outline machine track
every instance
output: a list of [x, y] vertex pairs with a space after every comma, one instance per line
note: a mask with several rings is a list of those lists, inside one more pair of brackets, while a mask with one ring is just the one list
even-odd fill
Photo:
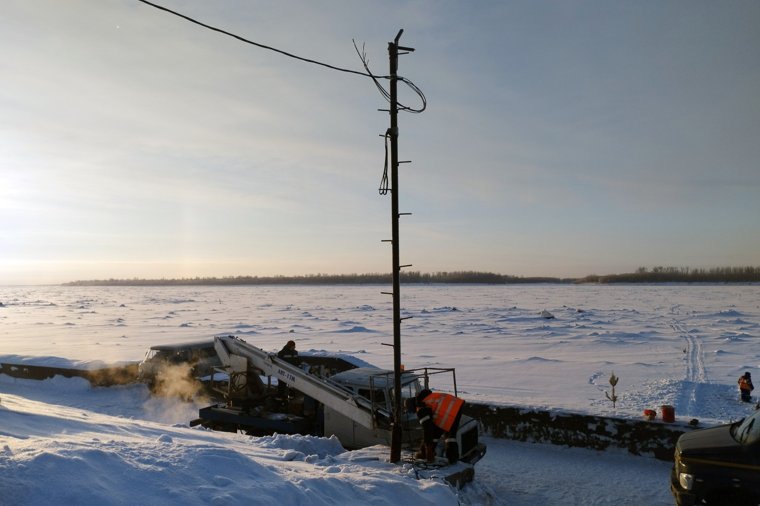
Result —
[[706, 371], [702, 339], [688, 331], [682, 322], [674, 319], [670, 324], [673, 329], [684, 341], [684, 348], [685, 376], [681, 393], [678, 399], [677, 411], [688, 414], [696, 412], [706, 393], [706, 385], [710, 382]]

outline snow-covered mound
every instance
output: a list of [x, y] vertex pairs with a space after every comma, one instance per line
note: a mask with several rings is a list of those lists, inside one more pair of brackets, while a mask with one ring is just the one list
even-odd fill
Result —
[[[247, 504], [254, 499], [257, 504], [310, 505], [358, 504], [395, 505], [407, 502], [434, 505], [457, 504], [457, 492], [441, 480], [418, 480], [411, 465], [398, 466], [387, 463], [387, 453], [371, 449], [347, 453], [335, 438], [319, 438], [308, 436], [275, 436], [259, 438], [188, 427], [187, 423], [171, 425], [149, 420], [159, 414], [177, 413], [178, 400], [149, 398], [141, 386], [90, 389], [85, 380], [57, 378], [40, 382], [13, 379], [0, 374], [0, 504], [17, 505], [66, 504]], [[34, 396], [34, 389], [46, 391], [42, 396], [47, 402], [6, 392], [11, 389]], [[101, 408], [114, 414], [97, 412]], [[189, 413], [193, 406], [183, 406]]]

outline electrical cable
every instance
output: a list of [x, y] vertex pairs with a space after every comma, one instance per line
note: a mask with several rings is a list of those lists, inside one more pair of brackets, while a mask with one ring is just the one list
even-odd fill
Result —
[[[369, 61], [363, 46], [361, 52], [354, 39], [354, 47], [366, 71], [368, 76], [371, 77], [381, 95], [389, 102], [391, 101], [390, 93], [381, 85], [378, 79], [390, 79], [390, 76], [375, 76], [369, 68]], [[398, 110], [413, 113], [421, 113], [426, 109], [427, 103], [424, 93], [411, 81], [398, 75], [395, 79], [404, 83], [412, 89], [419, 97], [422, 103], [421, 107], [416, 109], [405, 105], [397, 101]]]
[[[252, 41], [222, 29], [206, 24], [188, 16], [170, 9], [146, 0], [137, 0], [137, 1], [174, 15], [205, 28], [231, 37], [246, 43], [265, 49], [302, 61], [325, 67], [337, 71], [359, 75], [365, 77], [375, 77], [368, 74], [358, 71], [339, 67], [314, 60], [298, 56], [276, 48]], [[389, 78], [387, 75], [381, 78]]]
[[[354, 47], [365, 69], [372, 79], [381, 95], [390, 103], [391, 101], [390, 93], [380, 84], [377, 77], [373, 75], [369, 68], [369, 61], [363, 46], [361, 52], [354, 39]], [[389, 128], [384, 135], [385, 154], [383, 171], [379, 188], [379, 195], [387, 195], [389, 190], [388, 169], [388, 142], [391, 136], [391, 131]], [[412, 82], [402, 77], [396, 78], [407, 84], [411, 89], [417, 93], [421, 100], [422, 104], [422, 108], [416, 109], [404, 105], [396, 101], [398, 110], [414, 113], [422, 113], [426, 108], [427, 103], [424, 93]]]
[[390, 129], [386, 131], [384, 136], [385, 144], [385, 155], [383, 172], [379, 188], [379, 195], [386, 195], [389, 191], [388, 168], [388, 141], [390, 137]]
[[[385, 99], [390, 102], [390, 95], [380, 84], [378, 79], [392, 79], [392, 76], [375, 76], [369, 69], [367, 55], [359, 52], [358, 48], [354, 41], [354, 46], [361, 59], [366, 72], [362, 72], [350, 69], [339, 67], [315, 60], [299, 56], [270, 46], [253, 41], [219, 28], [206, 24], [191, 17], [152, 2], [147, 0], [136, 0], [139, 2], [176, 16], [207, 29], [223, 34], [236, 39], [242, 42], [264, 49], [301, 61], [321, 66], [332, 70], [371, 78], [374, 82]], [[422, 107], [418, 109], [411, 108], [398, 102], [399, 110], [415, 113], [420, 113], [426, 109], [426, 98], [420, 89], [409, 80], [403, 77], [397, 76], [396, 79], [404, 83], [412, 89], [420, 98], [422, 102]]]

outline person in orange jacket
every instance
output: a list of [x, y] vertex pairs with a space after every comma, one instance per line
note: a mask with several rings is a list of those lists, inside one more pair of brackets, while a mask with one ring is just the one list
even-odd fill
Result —
[[416, 411], [418, 419], [423, 428], [423, 441], [419, 450], [414, 458], [424, 459], [430, 462], [435, 462], [436, 439], [445, 436], [445, 450], [448, 461], [452, 464], [458, 460], [459, 453], [455, 435], [458, 427], [464, 404], [464, 400], [446, 393], [434, 393], [428, 389], [422, 389], [416, 399]]
[[751, 402], [751, 392], [754, 388], [752, 383], [751, 376], [750, 372], [745, 372], [744, 375], [739, 378], [738, 383], [740, 391], [741, 400], [745, 402]]

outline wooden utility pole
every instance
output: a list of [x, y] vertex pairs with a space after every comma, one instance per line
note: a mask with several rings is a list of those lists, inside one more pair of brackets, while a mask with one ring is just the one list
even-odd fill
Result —
[[391, 449], [390, 462], [397, 463], [401, 458], [402, 428], [402, 417], [403, 413], [401, 379], [401, 327], [400, 304], [400, 272], [399, 237], [399, 206], [398, 173], [399, 160], [398, 153], [398, 111], [397, 88], [397, 74], [399, 50], [411, 52], [415, 49], [399, 46], [399, 40], [403, 32], [403, 28], [398, 33], [393, 42], [389, 42], [388, 46], [390, 65], [390, 127], [389, 131], [391, 158], [391, 193], [392, 243], [393, 323], [394, 339], [393, 343], [394, 357], [394, 404], [393, 423], [391, 437]]

